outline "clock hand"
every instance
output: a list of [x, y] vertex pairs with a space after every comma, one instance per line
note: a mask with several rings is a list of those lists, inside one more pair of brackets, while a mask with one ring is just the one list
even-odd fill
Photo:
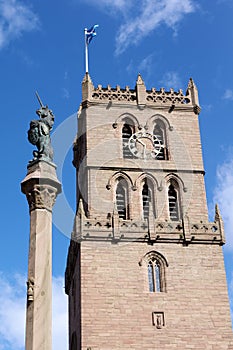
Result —
[[138, 144], [139, 142], [143, 147], [147, 146], [139, 139], [137, 139]]
[[143, 147], [143, 158], [147, 157], [146, 156], [146, 144], [144, 143], [139, 139], [137, 139], [137, 142], [141, 144]]
[[144, 145], [143, 152], [143, 157], [145, 160], [146, 156], [146, 145]]

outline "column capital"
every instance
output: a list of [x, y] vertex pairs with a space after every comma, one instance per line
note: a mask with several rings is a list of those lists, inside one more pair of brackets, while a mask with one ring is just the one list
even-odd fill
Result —
[[28, 202], [30, 211], [37, 209], [45, 209], [51, 212], [57, 196], [61, 191], [61, 185], [57, 178], [56, 173], [56, 167], [54, 164], [43, 161], [39, 161], [28, 167], [28, 172], [25, 178], [21, 183], [21, 191], [26, 195]]
[[30, 211], [34, 210], [35, 209], [45, 209], [51, 211], [55, 202], [57, 195], [57, 189], [54, 187], [47, 185], [35, 184], [32, 189], [26, 193], [26, 195], [28, 202]]

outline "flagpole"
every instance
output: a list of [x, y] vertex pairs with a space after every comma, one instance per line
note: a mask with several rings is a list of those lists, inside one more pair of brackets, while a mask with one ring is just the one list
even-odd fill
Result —
[[84, 31], [85, 35], [85, 68], [87, 74], [88, 72], [88, 50], [87, 35], [87, 29], [86, 27]]

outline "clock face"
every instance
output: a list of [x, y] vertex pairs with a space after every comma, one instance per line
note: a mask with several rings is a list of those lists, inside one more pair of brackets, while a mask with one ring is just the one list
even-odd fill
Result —
[[143, 132], [138, 132], [133, 134], [130, 138], [128, 142], [128, 145], [129, 149], [134, 156], [138, 158], [147, 159], [153, 158], [155, 159], [160, 152], [162, 147], [163, 149], [165, 145], [162, 145], [161, 141], [154, 135], [148, 132], [142, 131]]

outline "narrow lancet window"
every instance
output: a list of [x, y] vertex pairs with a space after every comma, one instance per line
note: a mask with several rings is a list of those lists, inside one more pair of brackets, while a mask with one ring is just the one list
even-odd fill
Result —
[[149, 290], [150, 292], [154, 292], [154, 282], [153, 267], [151, 260], [148, 264], [148, 274]]
[[116, 201], [117, 209], [119, 217], [125, 220], [127, 219], [127, 206], [128, 208], [127, 201], [127, 184], [125, 180], [124, 179], [120, 179], [118, 182], [116, 190]]
[[156, 259], [152, 258], [148, 263], [148, 273], [149, 291], [152, 292], [161, 292], [161, 274], [160, 265], [158, 261]]
[[142, 195], [143, 209], [143, 218], [145, 219], [149, 217], [149, 210], [152, 209], [151, 206], [151, 190], [148, 185], [147, 183], [144, 183], [142, 191]]
[[132, 129], [129, 124], [125, 123], [123, 126], [122, 131], [122, 138], [123, 156], [125, 158], [133, 158], [133, 156], [129, 148], [128, 143], [130, 138], [132, 134]]
[[157, 156], [156, 159], [160, 160], [164, 160], [167, 159], [167, 150], [165, 132], [165, 127], [161, 121], [157, 121], [153, 131], [154, 137], [155, 135], [158, 141], [155, 141], [155, 145], [161, 145], [160, 151]]
[[146, 265], [145, 267], [147, 272], [148, 284], [147, 290], [151, 293], [163, 293], [167, 291], [166, 274], [166, 269], [168, 266], [167, 259], [166, 261], [165, 257], [158, 252], [154, 251], [151, 251], [145, 255], [143, 260], [145, 261]]
[[179, 208], [178, 193], [174, 186], [171, 184], [170, 184], [168, 189], [168, 193], [169, 209], [170, 218], [172, 221], [176, 221], [179, 220]]
[[160, 292], [161, 290], [161, 277], [160, 270], [160, 266], [156, 260], [155, 266], [155, 270], [156, 286], [156, 291]]
[[160, 253], [155, 251], [152, 251], [145, 255], [144, 259], [146, 263], [147, 273], [148, 283], [148, 287], [147, 291], [151, 293], [161, 292], [165, 292], [167, 291], [166, 282], [166, 271], [165, 271], [168, 266], [168, 264], [165, 258]]

